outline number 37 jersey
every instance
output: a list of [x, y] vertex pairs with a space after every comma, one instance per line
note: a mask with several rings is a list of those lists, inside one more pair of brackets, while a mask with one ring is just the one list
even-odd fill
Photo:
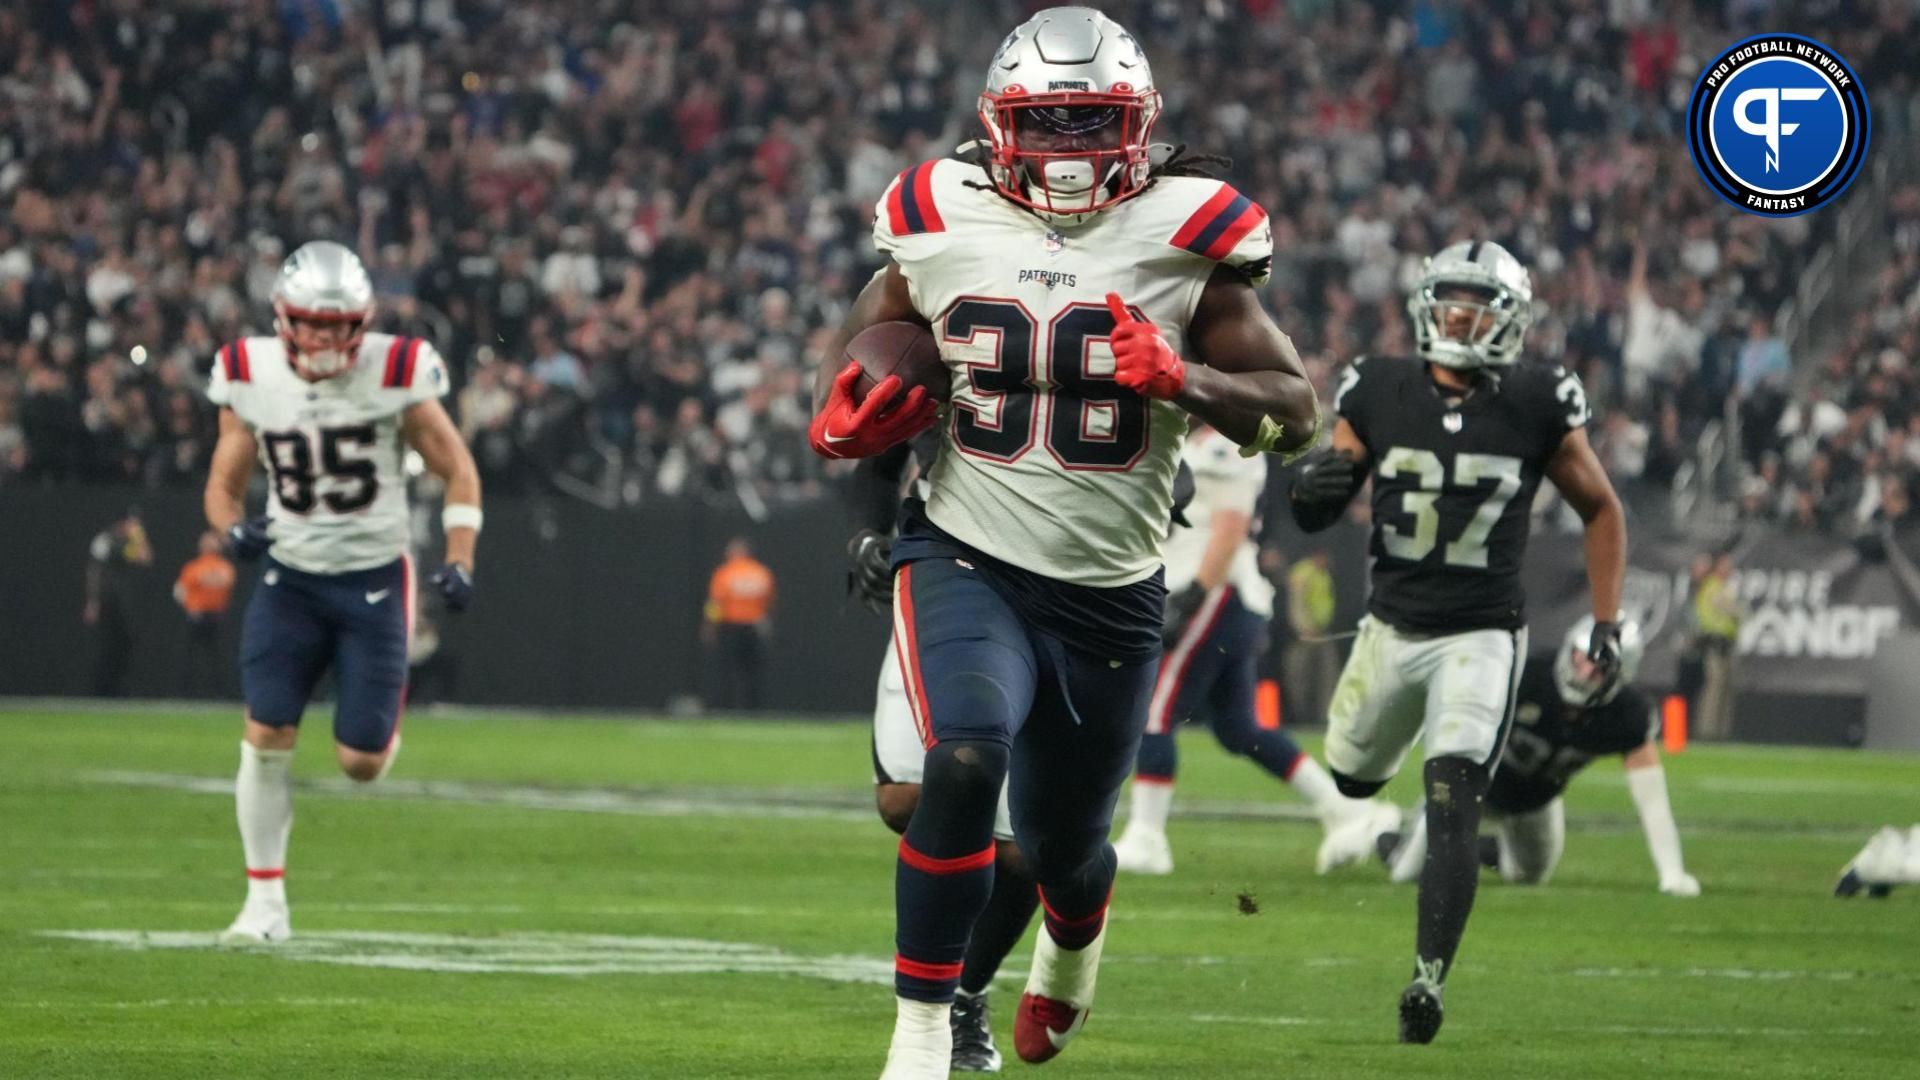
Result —
[[412, 405], [443, 396], [449, 383], [443, 362], [432, 346], [419, 339], [371, 333], [364, 335], [355, 364], [338, 376], [309, 383], [293, 370], [282, 341], [275, 337], [248, 337], [219, 350], [207, 395], [216, 404], [231, 408], [253, 433], [269, 480], [270, 555], [280, 563], [308, 573], [337, 574], [386, 565], [406, 553], [410, 538], [401, 414]]
[[1189, 324], [1209, 276], [1223, 262], [1257, 283], [1266, 279], [1272, 256], [1271, 232], [1265, 211], [1221, 181], [1171, 177], [1077, 225], [1054, 225], [997, 195], [978, 166], [943, 159], [911, 167], [887, 190], [875, 212], [874, 239], [906, 278], [914, 308], [930, 322], [951, 379], [951, 402], [942, 419], [942, 449], [930, 480], [927, 515], [942, 530], [983, 553], [1052, 580], [1103, 588], [1133, 585], [1158, 571], [1187, 416], [1176, 404], [1143, 397], [1115, 383], [1108, 292], [1118, 293], [1137, 318], [1155, 322], [1175, 352], [1185, 353]]
[[1525, 625], [1521, 569], [1529, 533], [1531, 504], [1547, 465], [1568, 434], [1588, 421], [1587, 399], [1577, 378], [1560, 367], [1522, 363], [1487, 374], [1457, 406], [1441, 395], [1423, 361], [1377, 356], [1358, 360], [1342, 373], [1334, 406], [1367, 448], [1372, 474], [1371, 615], [1398, 629], [1414, 633], [1447, 634], [1483, 629], [1517, 629]]

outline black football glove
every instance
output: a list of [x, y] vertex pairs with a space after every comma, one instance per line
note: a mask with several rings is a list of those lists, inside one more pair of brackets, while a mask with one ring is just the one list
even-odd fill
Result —
[[268, 531], [269, 520], [265, 515], [243, 520], [229, 527], [225, 536], [225, 547], [228, 554], [236, 559], [249, 562], [258, 559], [274, 542]]
[[1163, 640], [1169, 648], [1183, 637], [1206, 600], [1207, 593], [1197, 582], [1176, 594], [1170, 594], [1167, 599], [1163, 627]]
[[871, 529], [862, 529], [849, 542], [848, 592], [872, 612], [883, 615], [890, 610], [893, 598], [893, 573], [890, 560], [890, 539]]
[[461, 613], [470, 606], [474, 592], [474, 582], [470, 571], [464, 564], [456, 562], [445, 565], [429, 579], [440, 595], [445, 609], [451, 613]]
[[1303, 461], [1295, 476], [1292, 490], [1294, 499], [1300, 502], [1345, 504], [1359, 487], [1362, 480], [1359, 464], [1348, 454], [1338, 451], [1312, 454]]
[[1608, 697], [1620, 678], [1623, 660], [1622, 633], [1621, 625], [1614, 621], [1596, 621], [1590, 636], [1586, 654], [1594, 669], [1595, 688], [1589, 694], [1589, 702], [1599, 701]]

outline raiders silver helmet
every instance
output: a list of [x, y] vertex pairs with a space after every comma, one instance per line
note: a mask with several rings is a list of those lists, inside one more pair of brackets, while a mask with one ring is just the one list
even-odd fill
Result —
[[[363, 263], [349, 248], [331, 241], [313, 241], [300, 246], [284, 262], [272, 293], [277, 332], [286, 344], [290, 361], [299, 373], [309, 379], [329, 378], [351, 367], [375, 305], [373, 285]], [[331, 348], [312, 348], [295, 323], [346, 323], [349, 331], [344, 343], [334, 342]]]
[[977, 111], [988, 135], [988, 170], [1000, 194], [1060, 224], [1073, 224], [1144, 189], [1150, 165], [1149, 135], [1162, 107], [1146, 57], [1132, 35], [1104, 13], [1089, 7], [1054, 7], [1038, 12], [1007, 36], [993, 58]]
[[[1452, 244], [1426, 260], [1420, 283], [1406, 301], [1419, 355], [1426, 361], [1453, 369], [1509, 366], [1518, 359], [1526, 330], [1531, 325], [1533, 292], [1529, 272], [1511, 253], [1497, 243], [1476, 240]], [[1464, 338], [1457, 336], [1460, 320], [1469, 318]], [[1449, 333], [1449, 312], [1453, 313], [1457, 329]]]
[[1591, 667], [1586, 658], [1595, 620], [1590, 614], [1582, 617], [1566, 634], [1554, 661], [1554, 679], [1559, 695], [1566, 704], [1577, 706], [1594, 706], [1608, 703], [1637, 676], [1644, 654], [1644, 643], [1640, 625], [1631, 619], [1620, 623], [1620, 647], [1621, 662], [1618, 676], [1604, 694], [1597, 698], [1591, 696], [1597, 684], [1591, 676]]

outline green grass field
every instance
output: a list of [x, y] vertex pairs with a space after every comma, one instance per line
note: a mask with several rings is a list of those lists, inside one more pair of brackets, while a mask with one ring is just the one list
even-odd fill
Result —
[[[236, 913], [244, 890], [230, 794], [239, 724], [233, 713], [0, 712], [8, 767], [0, 788], [0, 1077], [876, 1077], [891, 1027], [892, 837], [869, 811], [867, 735], [861, 724], [413, 716], [395, 775], [381, 788], [351, 791], [334, 770], [322, 723], [301, 758], [289, 879], [297, 939], [278, 951], [220, 950], [203, 944]], [[1085, 1033], [1045, 1074], [1057, 1077], [1805, 1077], [1913, 1075], [1920, 1052], [1920, 889], [1881, 902], [1832, 900], [1835, 873], [1878, 825], [1920, 821], [1920, 757], [1777, 749], [1698, 749], [1668, 762], [1674, 800], [1701, 899], [1660, 897], [1616, 764], [1600, 762], [1572, 789], [1568, 852], [1552, 887], [1528, 892], [1487, 879], [1448, 996], [1448, 1025], [1432, 1047], [1397, 1046], [1393, 1005], [1410, 967], [1414, 896], [1371, 865], [1316, 878], [1309, 869], [1318, 834], [1286, 791], [1189, 731], [1173, 838], [1180, 867], [1172, 878], [1120, 880], [1097, 1008]], [[1024, 946], [1003, 975], [995, 1026], [1007, 1050]]]

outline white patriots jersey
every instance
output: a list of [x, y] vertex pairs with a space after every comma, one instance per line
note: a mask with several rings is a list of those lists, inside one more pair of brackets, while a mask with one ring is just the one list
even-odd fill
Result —
[[1072, 227], [1055, 225], [997, 195], [980, 168], [954, 159], [912, 166], [891, 185], [876, 209], [875, 240], [907, 279], [914, 308], [929, 321], [951, 374], [951, 399], [942, 416], [942, 451], [931, 477], [930, 520], [954, 537], [1000, 560], [1058, 581], [1116, 588], [1143, 580], [1158, 570], [1187, 414], [1173, 403], [1148, 399], [1116, 385], [1110, 339], [1114, 324], [1104, 297], [1116, 291], [1139, 317], [1156, 323], [1174, 351], [1185, 354], [1189, 323], [1214, 266], [1225, 261], [1259, 284], [1267, 278], [1272, 256], [1271, 228], [1262, 208], [1217, 179], [1161, 178], [1145, 191]]
[[[1267, 455], [1242, 456], [1233, 441], [1210, 429], [1203, 429], [1188, 440], [1182, 455], [1194, 475], [1195, 495], [1184, 514], [1192, 528], [1173, 527], [1165, 546], [1166, 584], [1170, 593], [1179, 593], [1194, 582], [1210, 541], [1212, 516], [1221, 511], [1236, 511], [1258, 521], [1257, 510], [1267, 482]], [[1274, 587], [1259, 570], [1257, 540], [1250, 534], [1233, 556], [1224, 582], [1234, 589], [1244, 606], [1258, 616], [1272, 618]]]
[[420, 339], [370, 333], [364, 335], [355, 363], [339, 376], [310, 382], [293, 371], [283, 342], [277, 337], [247, 337], [220, 349], [207, 395], [215, 404], [231, 408], [253, 433], [269, 477], [270, 556], [278, 562], [308, 573], [338, 574], [385, 565], [401, 557], [409, 548], [410, 534], [401, 420], [409, 406], [443, 396], [449, 385], [444, 363], [433, 347]]

